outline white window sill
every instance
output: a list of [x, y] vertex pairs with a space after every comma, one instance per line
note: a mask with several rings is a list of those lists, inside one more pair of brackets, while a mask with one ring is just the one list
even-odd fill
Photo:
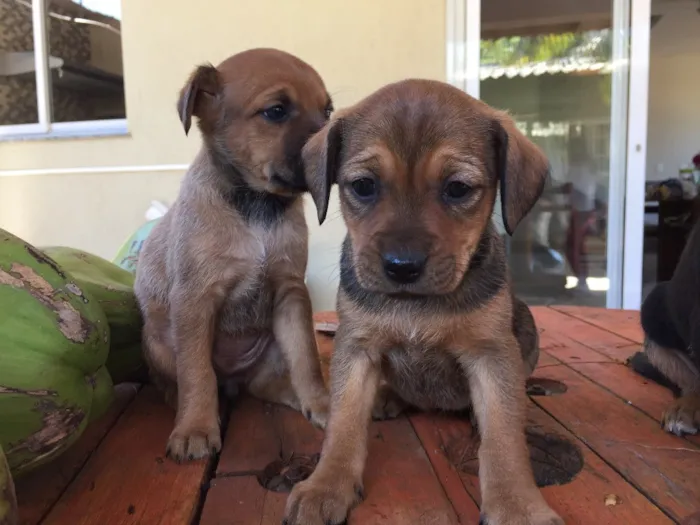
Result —
[[46, 126], [41, 124], [31, 124], [7, 126], [0, 126], [0, 141], [21, 141], [67, 139], [84, 139], [117, 136], [129, 136], [129, 131], [126, 119], [111, 119], [109, 120], [58, 123]]

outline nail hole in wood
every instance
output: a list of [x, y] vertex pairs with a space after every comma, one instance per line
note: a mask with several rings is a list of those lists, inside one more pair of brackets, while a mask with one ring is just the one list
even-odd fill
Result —
[[566, 392], [568, 388], [563, 382], [545, 378], [532, 377], [527, 379], [526, 386], [527, 394], [531, 396], [549, 396], [562, 394]]
[[[549, 433], [536, 426], [527, 426], [526, 435], [534, 476], [538, 487], [566, 484], [573, 480], [582, 469], [584, 464], [583, 457], [579, 447], [563, 436], [553, 433]], [[479, 443], [478, 439], [467, 440], [458, 438], [446, 445], [443, 450], [448, 459], [455, 467], [459, 471], [472, 476], [478, 476], [478, 455]]]

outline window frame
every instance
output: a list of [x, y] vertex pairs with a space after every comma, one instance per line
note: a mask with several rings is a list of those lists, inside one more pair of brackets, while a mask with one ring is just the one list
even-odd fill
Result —
[[128, 128], [127, 119], [113, 119], [66, 122], [51, 122], [52, 94], [50, 79], [48, 42], [47, 33], [47, 0], [32, 0], [32, 12], [35, 74], [38, 121], [34, 123], [20, 124], [0, 125], [0, 141], [23, 139], [69, 138], [81, 138], [118, 135], [128, 135]]

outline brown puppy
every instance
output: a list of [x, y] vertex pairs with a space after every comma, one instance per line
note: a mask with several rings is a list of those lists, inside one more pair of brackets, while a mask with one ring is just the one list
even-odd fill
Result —
[[294, 56], [272, 49], [254, 49], [233, 56], [216, 66], [198, 66], [182, 91], [177, 108], [186, 133], [193, 115], [198, 117], [204, 145], [184, 178], [178, 199], [146, 241], [139, 260], [135, 289], [144, 317], [144, 339], [146, 355], [154, 381], [165, 390], [167, 399], [177, 407], [176, 423], [168, 443], [168, 454], [176, 460], [199, 458], [221, 449], [216, 378], [247, 386], [253, 395], [300, 409], [315, 425], [325, 426], [328, 399], [320, 370], [312, 321], [312, 310], [305, 281], [308, 235], [301, 196], [306, 186], [300, 156], [303, 143], [326, 122], [332, 108], [324, 83], [316, 71]]
[[544, 500], [534, 481], [524, 434], [526, 400], [525, 379], [537, 362], [537, 336], [529, 309], [512, 295], [503, 247], [490, 223], [498, 184], [502, 192], [504, 223], [510, 234], [540, 195], [549, 165], [541, 151], [526, 139], [507, 116], [447, 84], [424, 80], [408, 80], [385, 87], [341, 114], [310, 140], [304, 150], [309, 185], [323, 221], [331, 185], [338, 183], [342, 210], [349, 231], [341, 255], [338, 306], [340, 321], [331, 367], [331, 411], [320, 462], [311, 477], [295, 487], [287, 503], [287, 525], [339, 524], [361, 497], [369, 421], [384, 408], [388, 386], [391, 395], [422, 409], [461, 410], [473, 404], [482, 440], [479, 453], [483, 522], [492, 525], [552, 525], [564, 523]]

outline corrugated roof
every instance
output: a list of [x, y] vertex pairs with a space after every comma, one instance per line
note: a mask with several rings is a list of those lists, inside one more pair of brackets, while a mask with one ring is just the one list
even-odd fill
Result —
[[611, 61], [602, 62], [584, 58], [569, 58], [553, 61], [549, 61], [512, 66], [481, 65], [480, 70], [480, 80], [497, 79], [505, 76], [507, 78], [535, 76], [540, 76], [546, 74], [567, 74], [581, 72], [591, 72], [599, 74], [603, 74], [610, 73], [614, 69]]

